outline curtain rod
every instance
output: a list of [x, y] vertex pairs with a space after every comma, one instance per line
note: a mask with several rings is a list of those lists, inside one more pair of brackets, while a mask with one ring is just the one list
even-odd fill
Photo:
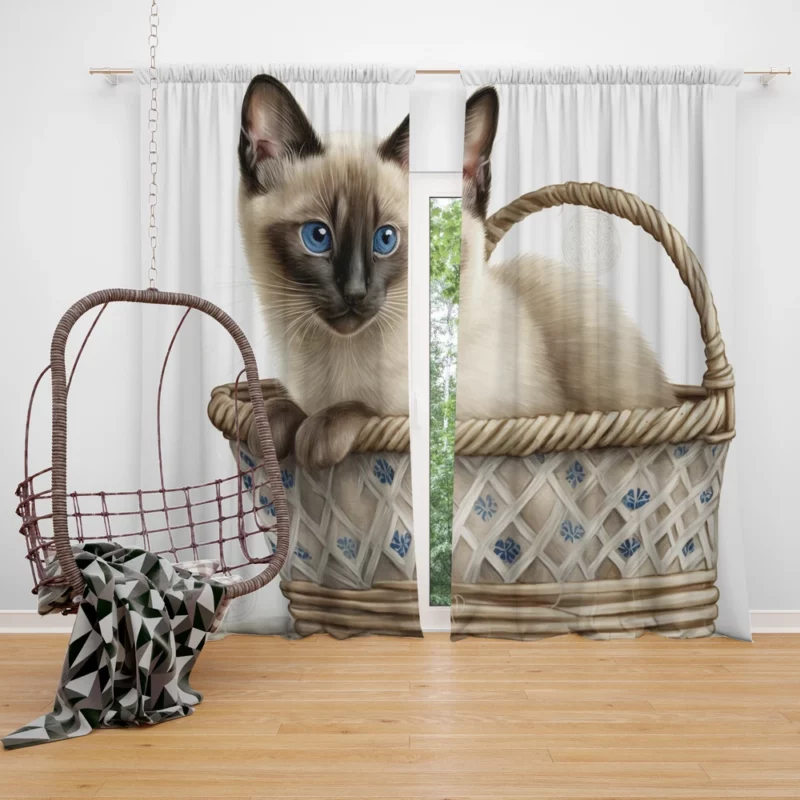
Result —
[[[752, 69], [744, 70], [744, 75], [760, 75], [762, 85], [768, 85], [777, 75], [792, 75], [792, 67], [772, 67], [763, 69]], [[103, 75], [110, 83], [116, 84], [119, 75], [131, 75], [135, 72], [133, 68], [89, 68], [89, 75]], [[418, 69], [414, 72], [418, 75], [461, 75], [461, 69]]]

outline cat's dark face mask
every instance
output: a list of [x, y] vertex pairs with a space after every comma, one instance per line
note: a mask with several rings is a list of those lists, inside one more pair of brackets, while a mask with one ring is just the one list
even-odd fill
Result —
[[284, 220], [265, 226], [262, 245], [269, 250], [269, 261], [281, 268], [283, 278], [295, 288], [301, 290], [316, 315], [336, 333], [346, 335], [355, 333], [367, 325], [384, 306], [391, 287], [404, 280], [407, 273], [407, 226], [387, 215], [369, 187], [370, 175], [366, 174], [363, 181], [343, 183], [324, 193], [330, 198], [323, 211], [317, 198], [305, 216], [311, 217], [305, 221]]
[[289, 91], [277, 80], [263, 74], [251, 82], [243, 103], [239, 155], [243, 194], [254, 204], [265, 198], [272, 210], [259, 225], [259, 247], [263, 248], [264, 261], [280, 272], [266, 280], [279, 279], [285, 295], [287, 312], [293, 307], [300, 316], [309, 310], [337, 334], [350, 335], [364, 329], [384, 307], [388, 318], [401, 309], [391, 307], [390, 289], [407, 276], [407, 186], [409, 123], [408, 117], [374, 150], [342, 145], [325, 147]]

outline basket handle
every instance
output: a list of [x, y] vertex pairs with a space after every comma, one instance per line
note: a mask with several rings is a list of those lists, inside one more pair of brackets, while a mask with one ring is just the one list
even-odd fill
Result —
[[152, 290], [108, 289], [85, 296], [66, 311], [55, 330], [51, 345], [52, 406], [52, 516], [56, 554], [65, 580], [78, 596], [82, 596], [85, 586], [82, 575], [73, 555], [68, 531], [67, 500], [67, 384], [65, 352], [69, 334], [78, 319], [94, 307], [113, 302], [142, 303], [152, 305], [180, 306], [195, 309], [213, 318], [223, 326], [235, 341], [243, 358], [252, 409], [262, 455], [272, 491], [277, 523], [277, 550], [263, 571], [247, 580], [226, 586], [226, 595], [236, 597], [250, 593], [264, 586], [277, 576], [287, 557], [289, 542], [289, 525], [288, 508], [270, 430], [255, 357], [247, 338], [233, 319], [214, 304], [192, 295]]
[[733, 370], [727, 359], [712, 295], [704, 272], [696, 256], [678, 230], [669, 223], [662, 213], [633, 194], [597, 183], [568, 182], [563, 184], [550, 185], [523, 195], [495, 213], [486, 222], [486, 257], [487, 261], [502, 238], [517, 222], [540, 210], [566, 204], [591, 207], [627, 220], [642, 228], [662, 245], [677, 269], [682, 281], [687, 287], [700, 320], [701, 334], [705, 347], [706, 371], [701, 384], [709, 392], [719, 392], [732, 389], [734, 385]]

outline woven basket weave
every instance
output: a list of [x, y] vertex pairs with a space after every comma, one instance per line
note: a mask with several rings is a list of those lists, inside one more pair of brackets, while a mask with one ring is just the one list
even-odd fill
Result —
[[533, 638], [537, 636], [574, 631], [598, 636], [627, 635], [648, 629], [679, 636], [709, 635], [716, 615], [717, 510], [727, 445], [690, 444], [566, 451], [521, 458], [493, 457], [459, 457], [456, 462], [453, 570], [453, 633]]
[[[456, 448], [452, 630], [455, 635], [486, 635], [531, 638], [574, 630], [598, 637], [635, 635], [648, 628], [673, 636], [700, 636], [712, 634], [716, 610], [717, 511], [728, 441], [735, 436], [733, 371], [727, 360], [711, 292], [697, 258], [678, 231], [656, 209], [631, 194], [597, 184], [571, 183], [549, 186], [518, 198], [487, 220], [487, 261], [508, 229], [532, 213], [564, 204], [587, 206], [631, 221], [659, 240], [674, 263], [699, 315], [707, 366], [701, 386], [674, 386], [680, 404], [670, 408], [646, 408], [508, 419], [457, 419]], [[408, 417], [373, 418], [366, 422], [348, 460], [358, 454], [407, 453], [409, 436]], [[209, 419], [229, 439], [236, 440], [235, 413], [239, 414], [241, 442], [249, 443], [249, 403], [229, 384], [213, 391]], [[328, 595], [325, 599], [334, 614], [343, 614], [348, 598]], [[402, 588], [417, 601], [410, 580]], [[408, 619], [391, 611], [387, 618]], [[324, 625], [319, 616], [308, 625]]]
[[[296, 632], [302, 636], [324, 631], [341, 638], [364, 632], [388, 634], [420, 635], [417, 599], [411, 501], [410, 459], [407, 453], [350, 454], [343, 462], [322, 471], [299, 468], [291, 457], [281, 463], [282, 480], [290, 515], [289, 554], [282, 571], [281, 589], [288, 600]], [[243, 471], [256, 464], [255, 482], [245, 488], [252, 490], [264, 483], [260, 455], [241, 442], [231, 441], [231, 448]], [[274, 512], [269, 490], [252, 497], [265, 528], [269, 528]], [[273, 548], [278, 544], [270, 529], [265, 533]]]

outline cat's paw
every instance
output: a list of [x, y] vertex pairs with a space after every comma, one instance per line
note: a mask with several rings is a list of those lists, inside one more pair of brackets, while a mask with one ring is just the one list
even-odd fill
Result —
[[[265, 404], [274, 446], [278, 461], [282, 461], [293, 452], [296, 433], [307, 416], [299, 406], [285, 395], [277, 395], [267, 399]], [[259, 438], [255, 423], [250, 428], [249, 438]], [[252, 452], [260, 452], [260, 446], [257, 446]], [[256, 442], [248, 442], [251, 449]]]
[[311, 469], [321, 469], [330, 467], [342, 461], [350, 452], [367, 420], [377, 414], [363, 403], [352, 401], [337, 404], [308, 417], [301, 424], [295, 437], [295, 457], [299, 465]]

